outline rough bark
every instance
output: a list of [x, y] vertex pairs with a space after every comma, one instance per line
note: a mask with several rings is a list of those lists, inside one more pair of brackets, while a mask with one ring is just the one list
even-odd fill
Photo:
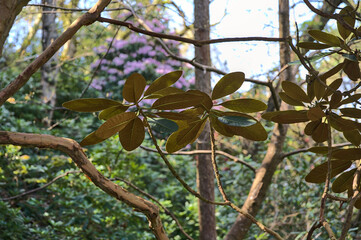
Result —
[[[214, 175], [211, 160], [211, 156], [203, 154], [197, 156], [197, 186], [201, 195], [206, 198], [213, 201], [214, 199]], [[215, 206], [199, 200], [199, 212], [200, 240], [215, 240], [217, 236], [216, 231]], [[209, 39], [210, 35], [209, 10], [209, 0], [194, 0], [194, 18], [195, 40], [204, 40]], [[210, 72], [197, 69], [195, 71], [195, 76], [196, 88], [206, 93], [210, 94], [211, 90], [210, 79]], [[210, 48], [208, 44], [207, 46], [195, 47], [195, 55], [196, 61], [202, 64], [210, 66], [211, 65], [210, 54]], [[207, 125], [197, 141], [197, 150], [207, 150], [211, 149], [210, 142], [210, 135], [209, 128]]]
[[[276, 124], [275, 125], [272, 136], [265, 156], [260, 167], [257, 172], [248, 196], [242, 208], [245, 211], [254, 216], [257, 214], [266, 195], [268, 188], [271, 183], [273, 175], [278, 165], [282, 160], [282, 148], [287, 132], [287, 126]], [[244, 239], [252, 223], [246, 217], [239, 215], [225, 238], [227, 240], [235, 240]], [[289, 0], [279, 0], [279, 26], [280, 37], [285, 37], [289, 36]], [[286, 43], [280, 42], [280, 60], [281, 68], [290, 61], [290, 50]], [[280, 75], [280, 82], [287, 80], [290, 81], [294, 81], [294, 70], [290, 67]], [[313, 27], [313, 29], [323, 29], [329, 19], [322, 18], [316, 15], [313, 20], [316, 24], [317, 27]], [[331, 6], [325, 0], [321, 10], [327, 13], [332, 13], [335, 11], [335, 7]], [[335, 6], [337, 6], [342, 2], [338, 0], [333, 0], [329, 2]]]
[[[43, 104], [50, 106], [52, 108], [48, 111], [48, 115], [46, 119], [44, 119], [46, 124], [50, 126], [54, 111], [53, 108], [55, 107], [56, 99], [56, 81], [58, 69], [57, 66], [58, 57], [55, 53], [41, 68], [41, 77], [42, 95], [41, 99]], [[47, 7], [43, 7], [43, 11], [42, 18], [42, 45], [43, 51], [58, 37], [57, 30], [55, 9]], [[43, 0], [42, 4], [53, 6], [56, 6], [56, 0]]]
[[77, 142], [71, 139], [42, 134], [17, 133], [13, 132], [0, 131], [0, 144], [10, 144], [19, 146], [45, 148], [59, 150], [71, 157], [74, 162], [91, 180], [95, 185], [111, 196], [123, 202], [137, 211], [142, 212], [147, 218], [149, 222], [149, 226], [156, 238], [160, 240], [169, 240], [163, 228], [161, 220], [159, 216], [159, 210], [156, 205], [138, 196], [137, 196], [111, 181], [102, 175], [88, 159], [81, 147]]
[[[266, 195], [268, 189], [272, 181], [272, 178], [274, 173], [282, 159], [282, 149], [287, 133], [287, 125], [275, 124], [270, 142], [268, 145], [267, 152], [262, 162], [261, 167], [257, 170], [256, 175], [247, 198], [242, 207], [243, 210], [254, 216], [256, 216]], [[252, 223], [250, 220], [243, 215], [239, 215], [227, 235], [225, 240], [235, 240], [244, 239]], [[279, 0], [279, 33], [280, 37], [286, 37], [290, 35], [289, 24], [289, 0]], [[291, 53], [287, 43], [281, 42], [280, 45], [280, 66], [281, 68], [290, 62]], [[294, 81], [294, 75], [293, 77], [291, 68], [288, 68], [280, 74], [279, 79], [280, 82], [285, 81]]]
[[13, 95], [29, 80], [31, 76], [53, 56], [66, 42], [74, 36], [74, 35], [82, 26], [89, 25], [95, 22], [100, 15], [100, 14], [104, 9], [110, 2], [110, 0], [98, 0], [98, 2], [86, 13], [73, 22], [56, 40], [52, 42], [50, 46], [37, 57], [18, 77], [3, 89], [0, 92], [0, 106], [3, 105], [6, 100]]
[[26, 6], [29, 1], [30, 0], [0, 0], [0, 57], [2, 56], [3, 46], [9, 34], [11, 28], [14, 23], [16, 17], [21, 11], [24, 6]]

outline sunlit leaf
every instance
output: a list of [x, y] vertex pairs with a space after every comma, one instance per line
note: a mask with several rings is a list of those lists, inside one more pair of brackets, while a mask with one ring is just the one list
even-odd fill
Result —
[[86, 98], [82, 99], [78, 99], [69, 101], [62, 104], [62, 106], [73, 111], [82, 112], [94, 112], [106, 109], [113, 106], [122, 105], [120, 102], [109, 99], [99, 98]]
[[168, 95], [180, 93], [184, 93], [185, 92], [181, 89], [180, 89], [173, 87], [167, 87], [153, 93], [145, 97], [145, 99], [155, 99], [163, 97]]
[[136, 113], [132, 112], [125, 112], [114, 116], [110, 118], [104, 123], [95, 131], [95, 135], [99, 138], [106, 139], [112, 136], [126, 127], [127, 124], [135, 118], [136, 118]]
[[162, 110], [168, 110], [181, 109], [190, 107], [198, 105], [203, 99], [203, 96], [193, 94], [187, 92], [183, 93], [174, 94], [162, 97], [157, 100], [153, 103], [152, 108]]
[[347, 59], [344, 60], [345, 63], [343, 67], [343, 69], [346, 74], [351, 80], [356, 81], [361, 77], [360, 69], [359, 64], [358, 62], [351, 61]]
[[217, 83], [214, 88], [212, 92], [211, 99], [213, 100], [218, 99], [233, 93], [239, 89], [243, 83], [245, 79], [245, 76], [243, 72], [232, 72], [222, 77]]
[[168, 73], [160, 77], [153, 82], [145, 92], [144, 95], [147, 96], [156, 92], [163, 89], [168, 87], [175, 83], [181, 76], [182, 75], [182, 71], [175, 71]]
[[308, 32], [310, 36], [316, 40], [317, 40], [328, 45], [336, 47], [341, 47], [342, 40], [336, 36], [319, 30], [309, 30]]
[[292, 82], [288, 81], [283, 81], [282, 84], [282, 88], [288, 96], [296, 100], [309, 103], [311, 102], [309, 97], [308, 96], [303, 90], [303, 89], [296, 84]]
[[317, 107], [310, 108], [307, 112], [307, 117], [312, 121], [316, 121], [326, 116], [325, 114], [319, 106], [315, 106]]
[[304, 106], [303, 102], [301, 101], [296, 100], [287, 95], [285, 92], [279, 92], [279, 95], [282, 100], [286, 103], [293, 106]]
[[332, 184], [332, 191], [336, 193], [341, 193], [349, 189], [352, 185], [354, 174], [356, 170], [357, 169], [354, 169], [346, 172], [344, 172], [339, 176], [338, 176]]
[[[355, 13], [354, 9], [350, 6], [346, 6], [341, 10], [339, 14], [340, 16], [343, 20], [345, 22], [351, 27], [353, 28], [355, 23]], [[348, 36], [352, 33], [351, 30], [348, 29], [344, 27], [340, 21], [338, 19], [337, 24], [337, 26], [339, 34], [340, 34], [343, 39], [347, 39]]]
[[113, 106], [109, 108], [105, 109], [99, 113], [98, 119], [99, 118], [101, 120], [106, 120], [118, 114], [125, 112], [129, 107], [128, 106], [120, 105], [116, 105], [118, 106]]
[[355, 118], [361, 118], [361, 109], [351, 108], [341, 108], [343, 109], [339, 109], [344, 116]]
[[91, 133], [84, 138], [80, 143], [81, 147], [82, 146], [94, 145], [101, 142], [105, 140], [105, 139], [97, 137], [95, 134], [95, 132], [93, 132]]
[[332, 157], [336, 159], [345, 160], [357, 160], [361, 159], [361, 149], [359, 148], [350, 148], [346, 149], [342, 149], [336, 150], [333, 152], [332, 153]]
[[309, 121], [307, 114], [307, 111], [303, 110], [299, 111], [293, 110], [289, 110], [285, 111], [279, 111], [266, 113], [262, 115], [262, 118], [275, 122], [283, 124], [297, 123], [301, 122], [305, 122]]
[[181, 122], [177, 122], [179, 129], [175, 132], [170, 135], [167, 141], [166, 145], [166, 149], [168, 153], [172, 153], [179, 150], [189, 144], [193, 143], [199, 136], [203, 130], [206, 122], [206, 119], [201, 119], [203, 120], [199, 120], [188, 122], [185, 121]]
[[232, 110], [246, 113], [250, 113], [262, 111], [267, 109], [267, 105], [261, 101], [253, 99], [237, 99], [235, 100], [231, 100], [221, 103], [221, 105], [227, 108]]
[[297, 45], [298, 47], [307, 49], [312, 50], [319, 50], [328, 48], [332, 47], [330, 45], [324, 44], [313, 42], [299, 42]]
[[146, 85], [146, 81], [144, 77], [140, 74], [136, 73], [134, 73], [130, 75], [125, 82], [123, 89], [123, 98], [129, 102], [133, 102], [134, 103], [138, 101], [142, 95]]
[[224, 124], [218, 120], [218, 117], [212, 114], [210, 116], [210, 121], [213, 128], [218, 132], [223, 135], [227, 137], [231, 137], [235, 135], [226, 127], [228, 126]]
[[[328, 171], [328, 163], [327, 161], [311, 170], [310, 172], [305, 178], [306, 181], [312, 183], [320, 183], [325, 182]], [[350, 167], [352, 163], [351, 161], [343, 160], [332, 160], [331, 163], [332, 166], [331, 177], [332, 178]]]
[[355, 129], [354, 130], [346, 131], [343, 132], [344, 137], [355, 146], [359, 146], [361, 143], [361, 135], [359, 131], [360, 130]]
[[126, 127], [119, 132], [119, 139], [121, 144], [125, 150], [130, 151], [131, 151], [137, 148], [141, 145], [143, 141], [145, 136], [145, 132], [144, 127], [142, 120], [138, 117], [136, 117], [129, 122]]
[[175, 122], [168, 119], [160, 118], [156, 118], [158, 119], [148, 119], [149, 124], [151, 127], [151, 129], [157, 132], [166, 133], [172, 133], [178, 130], [178, 126]]

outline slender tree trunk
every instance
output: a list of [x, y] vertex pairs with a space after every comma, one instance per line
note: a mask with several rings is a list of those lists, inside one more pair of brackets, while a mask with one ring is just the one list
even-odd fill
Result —
[[[214, 175], [210, 157], [210, 155], [197, 155], [197, 186], [201, 195], [210, 200], [214, 200]], [[200, 240], [215, 240], [217, 236], [216, 231], [215, 206], [199, 200], [199, 212]], [[209, 12], [209, 0], [194, 0], [194, 17], [195, 39], [197, 40], [204, 39], [209, 39], [210, 35]], [[210, 94], [211, 90], [210, 79], [210, 72], [207, 72], [197, 69], [195, 70], [196, 88], [206, 93]], [[210, 48], [208, 44], [207, 46], [195, 47], [195, 53], [196, 61], [202, 64], [209, 65], [211, 64], [210, 55]], [[197, 144], [197, 149], [201, 150], [210, 149], [210, 138], [209, 127], [206, 126], [205, 129], [199, 138]]]
[[[56, 98], [56, 86], [57, 66], [56, 68], [58, 56], [55, 54], [51, 59], [42, 66], [41, 71], [42, 98], [42, 102], [50, 106], [51, 108], [48, 112], [48, 116], [44, 123], [50, 126], [53, 115]], [[44, 12], [42, 18], [42, 25], [43, 23], [42, 32], [42, 45], [43, 51], [57, 38], [56, 23], [56, 13], [50, 13], [56, 9], [46, 7], [42, 7]], [[43, 0], [42, 3], [48, 5], [56, 5], [56, 0]]]
[[[287, 125], [275, 124], [270, 142], [268, 146], [267, 152], [262, 162], [261, 167], [257, 170], [256, 175], [247, 198], [242, 208], [245, 211], [254, 216], [256, 216], [266, 195], [268, 189], [272, 181], [272, 178], [274, 173], [282, 159], [282, 149], [287, 133]], [[225, 239], [228, 240], [235, 240], [244, 239], [252, 223], [250, 220], [243, 215], [239, 215], [235, 222], [228, 233]], [[283, 38], [289, 36], [289, 0], [279, 0], [279, 36]], [[280, 43], [280, 65], [281, 69], [285, 65], [290, 62], [290, 49], [286, 43]], [[285, 81], [294, 81], [294, 77], [290, 67], [280, 74], [280, 82]]]
[[6, 40], [17, 15], [21, 12], [22, 8], [30, 1], [28, 0], [0, 0], [0, 58], [2, 55], [3, 46]]

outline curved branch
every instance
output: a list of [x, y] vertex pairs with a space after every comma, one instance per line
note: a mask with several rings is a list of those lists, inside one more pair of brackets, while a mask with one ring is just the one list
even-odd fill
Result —
[[10, 197], [6, 198], [2, 198], [1, 200], [3, 201], [7, 201], [22, 197], [33, 193], [41, 190], [44, 189], [52, 184], [57, 181], [57, 180], [70, 174], [76, 173], [80, 173], [80, 171], [68, 171], [56, 177], [52, 180], [40, 187], [24, 192], [15, 196]]
[[0, 131], [0, 144], [10, 144], [20, 146], [44, 148], [59, 150], [71, 157], [75, 163], [91, 180], [95, 185], [111, 196], [125, 203], [129, 206], [135, 208], [135, 210], [143, 213], [147, 218], [149, 222], [149, 226], [156, 238], [162, 240], [167, 240], [168, 238], [163, 228], [161, 220], [159, 216], [159, 210], [156, 205], [130, 192], [118, 185], [114, 183], [102, 175], [88, 159], [81, 147], [77, 142], [71, 139], [42, 134], [18, 133], [14, 132]]
[[21, 87], [25, 85], [32, 75], [52, 57], [68, 40], [72, 38], [75, 34], [82, 26], [89, 25], [94, 23], [104, 9], [110, 2], [110, 0], [98, 0], [98, 2], [86, 13], [77, 19], [50, 45], [30, 64], [28, 66], [18, 77], [3, 89], [0, 92], [0, 106], [4, 104], [7, 99], [15, 94]]

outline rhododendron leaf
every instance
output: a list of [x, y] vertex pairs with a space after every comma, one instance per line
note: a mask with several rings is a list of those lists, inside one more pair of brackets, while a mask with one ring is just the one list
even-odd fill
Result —
[[[308, 151], [313, 153], [326, 155], [328, 152], [328, 148], [329, 150], [328, 146], [319, 146], [315, 147], [312, 147], [308, 149]], [[337, 149], [336, 147], [332, 147], [332, 151], [336, 150]]]
[[307, 124], [304, 130], [304, 133], [309, 136], [311, 136], [314, 131], [321, 122], [321, 119], [317, 120], [319, 121], [312, 121], [308, 123]]
[[[325, 182], [327, 174], [328, 174], [328, 163], [327, 161], [311, 170], [310, 172], [305, 178], [306, 181], [312, 183], [321, 183]], [[331, 177], [332, 178], [350, 167], [352, 163], [351, 161], [343, 160], [332, 160], [331, 163], [332, 166]]]
[[342, 149], [336, 150], [333, 152], [332, 153], [332, 157], [336, 159], [345, 160], [357, 160], [361, 159], [361, 149], [359, 148], [350, 148], [346, 149]]
[[186, 120], [197, 117], [195, 116], [190, 115], [190, 114], [174, 112], [158, 112], [155, 114], [162, 118], [165, 118], [173, 120]]
[[361, 118], [361, 111], [360, 109], [352, 108], [341, 108], [343, 109], [339, 109], [344, 116], [355, 118]]
[[358, 129], [353, 129], [355, 130], [345, 131], [343, 133], [344, 137], [351, 143], [355, 146], [359, 146], [361, 143], [361, 135]]
[[339, 176], [338, 176], [332, 184], [332, 191], [336, 193], [341, 193], [347, 190], [351, 187], [352, 189], [352, 184], [354, 176], [356, 169], [351, 170], [346, 172], [344, 172]]
[[167, 87], [165, 88], [164, 88], [151, 94], [151, 95], [146, 96], [145, 99], [155, 99], [163, 97], [169, 95], [179, 93], [183, 93], [185, 92], [181, 89], [180, 89], [173, 87]]
[[213, 107], [213, 103], [211, 99], [208, 94], [205, 93], [201, 91], [197, 90], [190, 90], [186, 92], [188, 93], [201, 96], [203, 98], [201, 102], [200, 101], [198, 105], [196, 105], [202, 107], [208, 111]]
[[110, 118], [104, 123], [95, 131], [95, 135], [99, 138], [106, 139], [112, 136], [126, 127], [126, 125], [130, 122], [135, 118], [136, 118], [136, 114], [133, 112], [125, 112], [116, 115]]
[[344, 62], [343, 62], [341, 63], [340, 63], [334, 67], [327, 71], [319, 75], [319, 77], [322, 81], [326, 81], [326, 80], [340, 71], [341, 71], [344, 65]]
[[340, 101], [341, 103], [342, 97], [342, 93], [340, 91], [336, 91], [331, 97], [331, 99], [329, 104], [329, 108], [332, 109], [336, 109], [339, 105]]
[[105, 109], [99, 113], [98, 119], [99, 118], [101, 120], [106, 120], [118, 114], [125, 112], [129, 107], [128, 106], [120, 105], [116, 105], [118, 106], [113, 106], [109, 108]]
[[145, 92], [144, 95], [147, 96], [156, 92], [163, 89], [168, 87], [175, 83], [181, 76], [182, 75], [182, 71], [175, 71], [168, 73], [160, 77], [153, 82]]
[[345, 63], [343, 67], [343, 69], [346, 74], [351, 80], [356, 81], [361, 77], [360, 69], [359, 64], [358, 62], [351, 61], [347, 59], [344, 60]]
[[358, 101], [361, 97], [361, 93], [357, 93], [353, 95], [352, 95], [349, 97], [341, 101], [339, 105], [341, 106], [342, 105], [352, 103]]
[[342, 40], [336, 36], [319, 30], [309, 30], [308, 32], [310, 36], [316, 40], [331, 46], [337, 47], [341, 47]]
[[[332, 94], [340, 87], [343, 81], [343, 79], [341, 78], [339, 78], [335, 80], [329, 85], [329, 88], [327, 88], [324, 94], [323, 98], [326, 98]], [[335, 91], [330, 90], [333, 89]], [[329, 89], [330, 87], [331, 89]]]
[[146, 86], [146, 81], [144, 77], [140, 74], [136, 73], [132, 73], [127, 79], [124, 84], [123, 91], [123, 98], [129, 102], [133, 102], [134, 103], [138, 101], [142, 95], [144, 90]]
[[203, 100], [203, 96], [198, 95], [185, 92], [186, 93], [182, 93], [174, 94], [162, 97], [157, 100], [153, 103], [152, 108], [162, 110], [170, 110], [187, 108], [189, 107], [196, 106]]
[[220, 116], [222, 117], [218, 117], [218, 119], [220, 122], [229, 126], [242, 127], [247, 127], [256, 124], [257, 122], [256, 120], [240, 116]]
[[212, 92], [211, 99], [213, 100], [218, 99], [231, 94], [238, 90], [241, 86], [245, 80], [245, 76], [243, 72], [234, 72], [227, 74], [220, 79], [215, 86]]
[[312, 50], [319, 50], [328, 48], [332, 47], [332, 46], [325, 44], [314, 42], [299, 42], [297, 45], [298, 47], [307, 49]]
[[218, 132], [223, 135], [227, 137], [231, 137], [235, 135], [226, 127], [228, 126], [224, 124], [218, 120], [217, 116], [216, 116], [212, 114], [211, 113], [210, 118], [211, 126]]
[[329, 118], [330, 124], [333, 128], [337, 130], [342, 132], [352, 130], [357, 128], [357, 126], [355, 122], [351, 120], [343, 118], [337, 115], [338, 114], [331, 113]]
[[178, 130], [178, 126], [175, 122], [168, 119], [162, 118], [157, 118], [155, 119], [148, 119], [149, 124], [151, 127], [151, 129], [157, 132], [164, 133], [172, 133]]
[[316, 121], [326, 116], [324, 112], [322, 111], [321, 107], [317, 106], [316, 107], [310, 108], [307, 112], [307, 117], [312, 121]]
[[262, 118], [275, 122], [284, 124], [297, 123], [301, 122], [305, 122], [309, 121], [308, 117], [307, 116], [307, 111], [303, 110], [299, 111], [293, 110], [288, 110], [286, 111], [279, 111], [266, 113], [262, 115]]
[[66, 102], [62, 104], [62, 106], [73, 111], [82, 112], [94, 112], [103, 110], [113, 106], [123, 105], [120, 102], [109, 99], [101, 98], [84, 98], [82, 99], [77, 99]]
[[253, 99], [235, 99], [237, 100], [232, 100], [221, 103], [221, 105], [229, 109], [240, 112], [249, 113], [257, 112], [262, 111], [267, 109], [267, 105], [261, 101]]
[[328, 124], [326, 123], [320, 123], [314, 130], [312, 134], [312, 137], [315, 142], [319, 143], [323, 142], [327, 140], [329, 135], [328, 126]]
[[[346, 22], [349, 26], [353, 28], [355, 24], [355, 12], [352, 6], [345, 6], [339, 13], [340, 17], [342, 18], [344, 22]], [[352, 33], [350, 29], [345, 28], [341, 22], [339, 21], [337, 21], [337, 28], [339, 33], [343, 39], [347, 39], [350, 34]]]
[[287, 95], [285, 92], [280, 92], [279, 95], [282, 100], [286, 103], [293, 106], [304, 106], [303, 102], [301, 101], [296, 100]]
[[283, 81], [282, 84], [282, 88], [288, 96], [295, 100], [309, 103], [311, 102], [309, 97], [308, 96], [303, 90], [303, 89], [296, 84], [292, 82], [287, 81]]
[[175, 132], [171, 134], [167, 141], [166, 145], [166, 149], [168, 153], [172, 153], [177, 151], [189, 144], [193, 143], [199, 136], [203, 130], [207, 119], [200, 119], [202, 120], [188, 121], [190, 122], [183, 121], [183, 123], [177, 123], [179, 127], [179, 129]]
[[133, 119], [127, 124], [126, 128], [122, 129], [118, 134], [120, 142], [124, 149], [128, 151], [131, 151], [137, 148], [141, 145], [143, 141], [145, 136], [145, 132], [144, 127], [142, 120], [138, 117], [137, 117]]
[[95, 134], [95, 132], [93, 132], [91, 133], [84, 138], [80, 143], [81, 147], [82, 146], [94, 145], [101, 142], [105, 140], [105, 139], [97, 137]]
[[321, 80], [324, 83], [323, 85], [320, 81], [320, 80], [316, 79], [315, 78], [314, 85], [313, 83], [315, 97], [318, 99], [316, 100], [320, 100], [325, 94], [326, 89], [325, 85], [324, 85], [325, 83], [326, 82]]

